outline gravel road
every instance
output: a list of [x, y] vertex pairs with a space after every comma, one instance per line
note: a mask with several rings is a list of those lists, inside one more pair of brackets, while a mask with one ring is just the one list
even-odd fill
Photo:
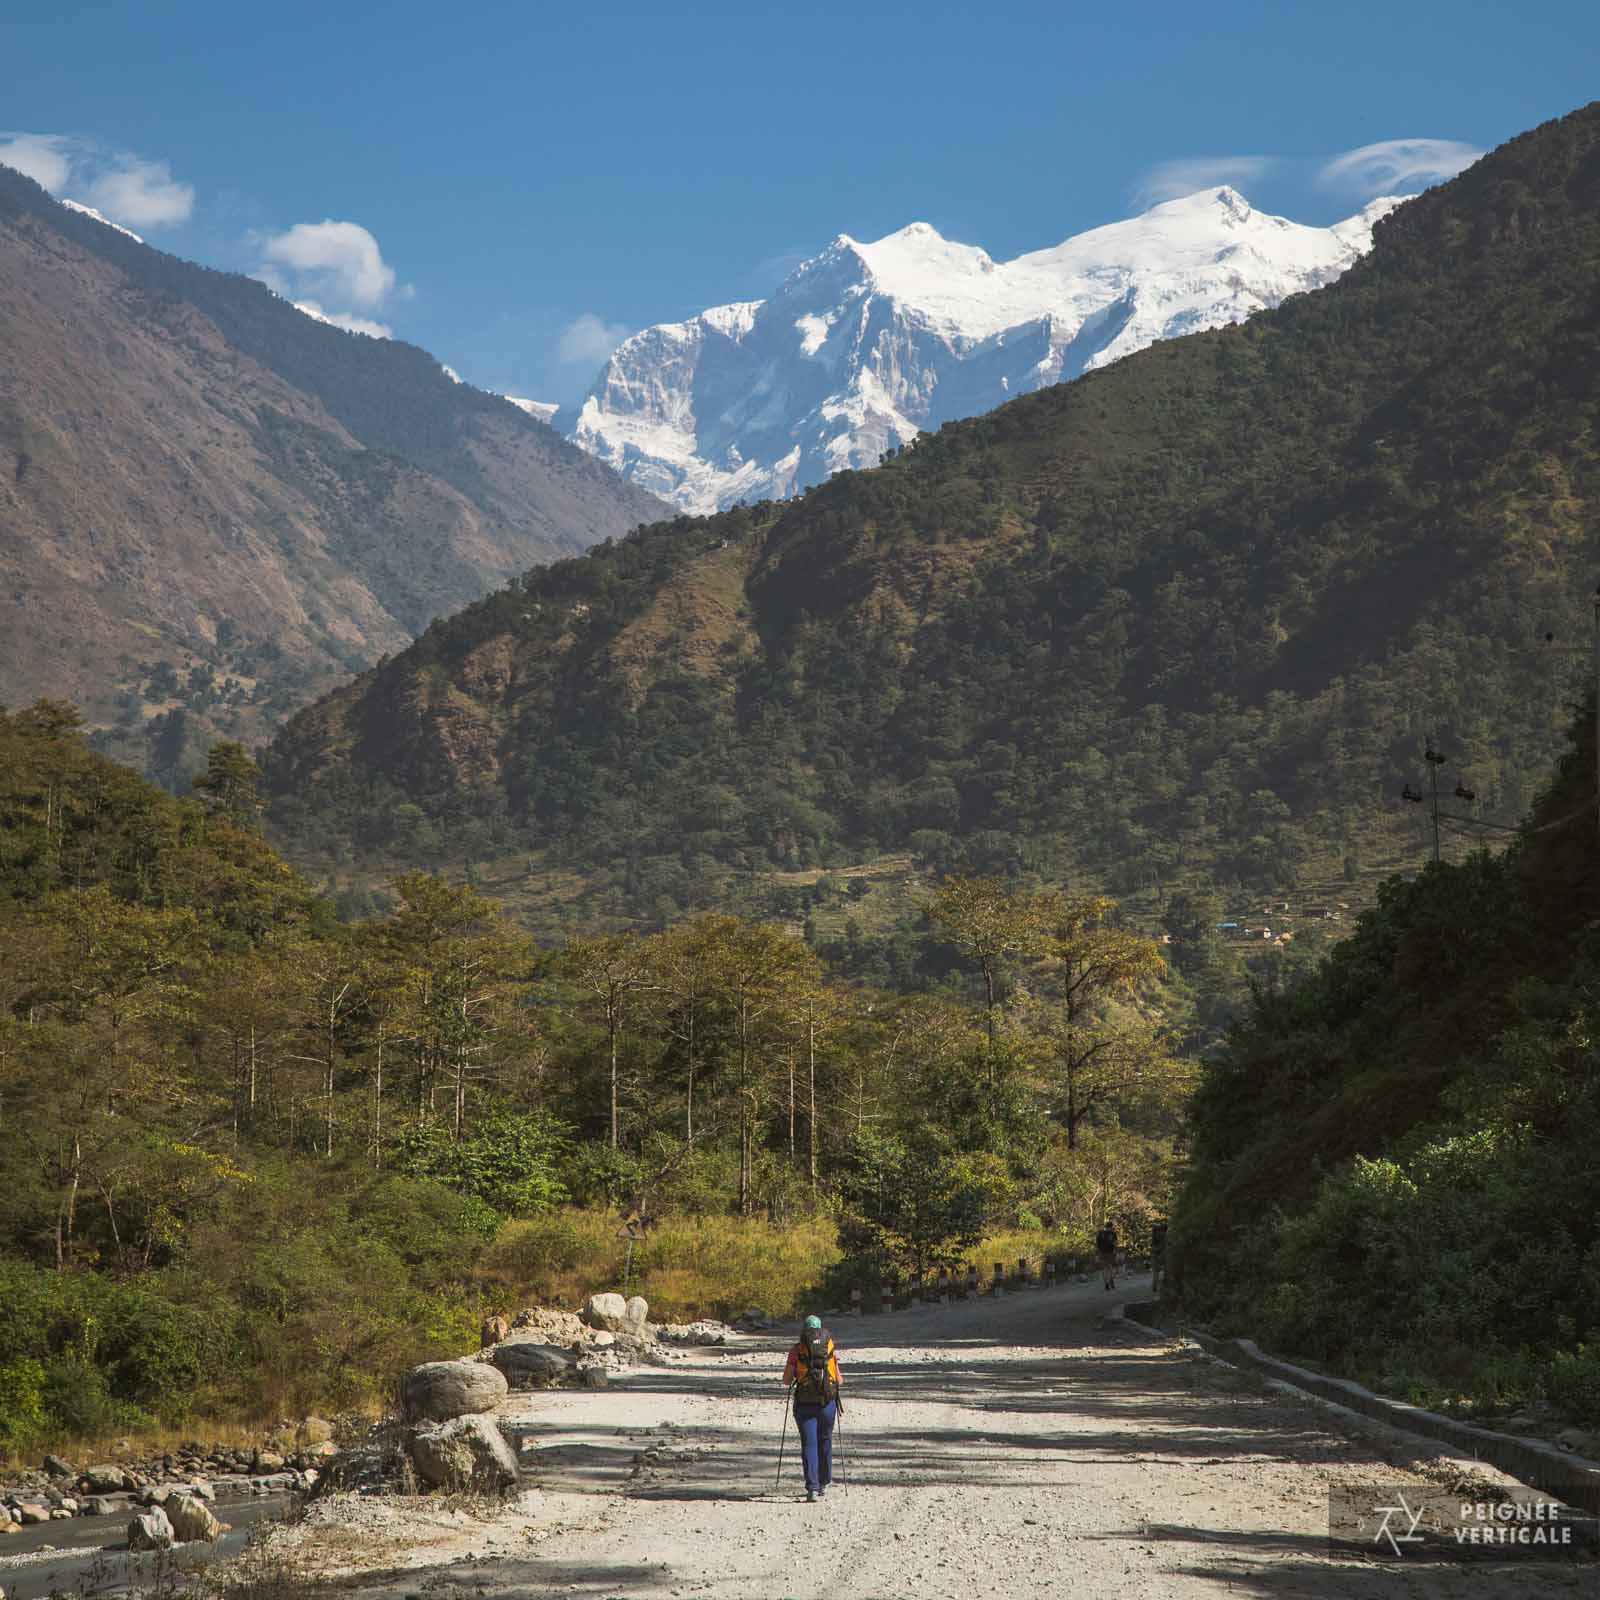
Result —
[[1594, 1584], [1595, 1567], [1496, 1558], [1470, 1564], [1330, 1549], [1326, 1537], [1330, 1485], [1440, 1485], [1461, 1475], [1441, 1447], [1339, 1419], [1172, 1341], [1155, 1339], [1107, 1318], [1107, 1309], [1144, 1291], [1138, 1279], [1109, 1295], [1097, 1283], [835, 1322], [847, 1399], [839, 1447], [844, 1482], [817, 1505], [805, 1504], [791, 1427], [783, 1484], [775, 1486], [784, 1338], [755, 1339], [625, 1375], [607, 1391], [512, 1395], [501, 1420], [532, 1443], [524, 1492], [501, 1514], [431, 1502], [327, 1501], [291, 1537], [334, 1569], [365, 1574], [357, 1589], [399, 1600], [557, 1596], [716, 1600], [931, 1600], [941, 1596], [1148, 1597], [1442, 1597], [1580, 1593]]

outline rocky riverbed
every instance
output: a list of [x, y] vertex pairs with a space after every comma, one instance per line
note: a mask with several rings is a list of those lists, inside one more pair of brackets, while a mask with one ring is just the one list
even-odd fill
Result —
[[198, 1442], [159, 1456], [124, 1455], [112, 1460], [76, 1464], [57, 1455], [48, 1456], [37, 1470], [20, 1474], [0, 1490], [0, 1536], [34, 1525], [158, 1510], [185, 1496], [206, 1504], [309, 1492], [317, 1483], [322, 1466], [339, 1451], [332, 1423], [309, 1418], [313, 1426], [300, 1425], [300, 1439], [286, 1451], [265, 1445], [247, 1451], [218, 1443], [208, 1447]]

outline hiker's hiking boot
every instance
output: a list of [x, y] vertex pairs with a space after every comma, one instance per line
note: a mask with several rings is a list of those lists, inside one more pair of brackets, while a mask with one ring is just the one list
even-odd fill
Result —
[[806, 1499], [808, 1503], [813, 1503], [817, 1501], [818, 1497], [818, 1492], [807, 1488], [806, 1495]]

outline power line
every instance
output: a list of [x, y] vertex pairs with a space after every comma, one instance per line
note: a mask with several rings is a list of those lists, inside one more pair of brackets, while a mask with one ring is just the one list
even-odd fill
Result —
[[[1428, 740], [1424, 758], [1429, 770], [1430, 790], [1427, 796], [1405, 783], [1401, 797], [1404, 801], [1419, 804], [1426, 798], [1432, 798], [1430, 806], [1434, 862], [1440, 862], [1440, 829], [1467, 837], [1482, 837], [1473, 830], [1506, 834], [1526, 833], [1531, 835], [1553, 830], [1588, 813], [1594, 818], [1597, 837], [1600, 841], [1600, 584], [1591, 597], [1594, 614], [1594, 627], [1589, 653], [1592, 659], [1595, 703], [1595, 798], [1593, 806], [1536, 827], [1496, 823], [1466, 814], [1439, 811], [1438, 769], [1448, 758], [1434, 750], [1431, 734]], [[1471, 803], [1477, 798], [1459, 779], [1455, 789], [1455, 797]], [[1546, 631], [1543, 641], [1545, 647], [1554, 646], [1556, 637], [1554, 631]], [[1579, 653], [1568, 646], [1558, 646], [1556, 653]]]

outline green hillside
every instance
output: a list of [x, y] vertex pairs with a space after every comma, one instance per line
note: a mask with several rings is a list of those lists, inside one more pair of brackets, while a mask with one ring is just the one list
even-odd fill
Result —
[[1588, 1423], [1600, 1422], [1600, 1184], [1593, 1157], [1600, 1126], [1600, 1065], [1594, 1025], [1600, 986], [1600, 880], [1592, 711], [1585, 711], [1572, 747], [1509, 852], [1430, 868], [1412, 885], [1395, 884], [1317, 972], [1274, 993], [1260, 992], [1211, 1069], [1194, 1105], [1193, 1175], [1178, 1207], [1174, 1269], [1187, 1309], [1270, 1345], [1428, 1401], [1490, 1409], [1541, 1399]]
[[1426, 849], [1422, 813], [1399, 800], [1432, 739], [1485, 818], [1510, 822], [1531, 803], [1558, 750], [1600, 551], [1596, 405], [1600, 350], [1600, 105], [1526, 134], [1380, 223], [1373, 253], [1334, 285], [1236, 327], [1174, 341], [926, 438], [872, 472], [844, 474], [795, 501], [664, 523], [544, 569], [431, 629], [416, 645], [294, 719], [268, 761], [281, 836], [324, 859], [522, 860], [545, 898], [575, 879], [585, 913], [660, 919], [726, 893], [731, 882], [908, 852], [916, 864], [1092, 881], [1152, 912], [1176, 883], [1214, 887], [1241, 905], [1296, 885], [1367, 884]]

